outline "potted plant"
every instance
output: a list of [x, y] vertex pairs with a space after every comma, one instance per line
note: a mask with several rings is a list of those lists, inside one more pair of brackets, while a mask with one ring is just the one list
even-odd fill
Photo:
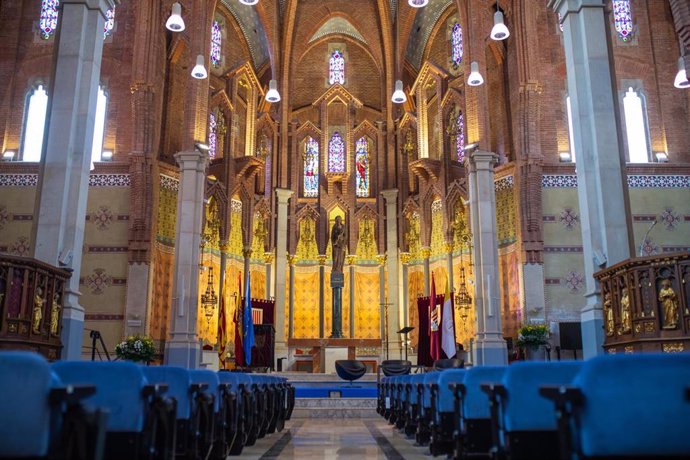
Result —
[[153, 358], [156, 352], [152, 339], [148, 337], [136, 335], [134, 336], [130, 336], [125, 340], [116, 345], [115, 350], [117, 358], [136, 362], [142, 362], [149, 363]]
[[545, 350], [544, 346], [548, 344], [549, 335], [549, 331], [546, 325], [524, 325], [518, 331], [517, 345], [521, 347], [525, 350], [528, 360], [545, 360]]

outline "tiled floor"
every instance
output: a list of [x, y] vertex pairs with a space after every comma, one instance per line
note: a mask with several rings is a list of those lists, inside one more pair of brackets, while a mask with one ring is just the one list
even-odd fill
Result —
[[396, 431], [382, 419], [294, 419], [286, 423], [285, 429], [280, 433], [275, 433], [259, 441], [253, 446], [244, 449], [241, 459], [298, 459], [302, 460], [331, 459], [355, 459], [359, 460], [374, 459], [400, 460], [429, 459], [428, 448], [415, 447], [412, 442]]

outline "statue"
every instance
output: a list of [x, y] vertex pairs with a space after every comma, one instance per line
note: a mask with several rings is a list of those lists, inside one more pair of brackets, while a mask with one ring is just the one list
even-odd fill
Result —
[[603, 305], [605, 317], [605, 327], [606, 335], [610, 337], [614, 335], [615, 327], [611, 293], [607, 292], [605, 295], [605, 299]]
[[56, 293], [53, 298], [51, 312], [51, 322], [50, 331], [51, 335], [56, 336], [58, 335], [59, 316], [61, 308], [59, 303], [60, 301], [60, 294]]
[[626, 333], [630, 333], [632, 329], [629, 294], [627, 288], [623, 288], [622, 293], [622, 297], [620, 301], [621, 315], [621, 329], [620, 333], [624, 334]]
[[673, 329], [677, 328], [678, 318], [678, 298], [672, 287], [670, 279], [664, 279], [661, 283], [661, 289], [659, 292], [659, 300], [662, 304], [664, 317], [662, 329]]
[[331, 230], [332, 257], [333, 261], [332, 273], [343, 273], [343, 268], [345, 256], [345, 227], [340, 216], [336, 216], [334, 225]]
[[42, 333], [40, 329], [43, 315], [43, 306], [46, 300], [41, 297], [42, 293], [42, 288], [37, 286], [36, 292], [34, 298], [34, 303], [32, 321], [32, 329], [34, 333], [38, 334]]

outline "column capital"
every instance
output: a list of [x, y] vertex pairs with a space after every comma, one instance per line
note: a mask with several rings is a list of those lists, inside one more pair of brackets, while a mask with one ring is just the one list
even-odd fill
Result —
[[317, 259], [320, 266], [325, 266], [327, 261], [327, 256], [325, 255], [318, 255]]
[[267, 264], [272, 264], [274, 260], [275, 256], [273, 252], [264, 252], [263, 257], [264, 263]]
[[219, 249], [221, 253], [223, 253], [228, 254], [230, 250], [229, 240], [221, 240], [219, 244]]
[[411, 259], [411, 254], [408, 252], [401, 252], [399, 253], [400, 259], [402, 264], [409, 264], [409, 263]]
[[174, 156], [181, 170], [188, 170], [205, 171], [208, 160], [208, 156], [204, 153], [197, 150], [192, 150], [190, 151], [182, 151], [175, 154]]
[[454, 242], [450, 241], [451, 242], [446, 241], [448, 242], [445, 242], [445, 250], [447, 254], [452, 255], [455, 248]]
[[60, 6], [64, 6], [66, 4], [81, 4], [85, 5], [88, 9], [95, 10], [99, 10], [105, 18], [106, 12], [110, 9], [115, 7], [120, 4], [120, 0], [63, 0], [60, 2]]
[[279, 205], [280, 204], [287, 204], [289, 199], [291, 198], [294, 193], [294, 191], [286, 189], [281, 189], [279, 188], [275, 190]]
[[397, 203], [398, 189], [388, 189], [390, 190], [385, 190], [381, 192], [381, 194], [384, 198], [387, 204], [390, 204]]
[[479, 150], [476, 150], [467, 157], [466, 161], [469, 166], [470, 172], [475, 171], [479, 169], [483, 170], [488, 169], [493, 169], [498, 162], [498, 155], [492, 152]]
[[603, 8], [605, 4], [604, 0], [548, 0], [547, 8], [551, 8], [554, 12], [561, 14], [564, 20], [566, 14], [571, 12], [575, 13], [584, 7], [588, 8], [595, 7]]
[[288, 254], [287, 256], [287, 260], [289, 265], [294, 266], [298, 260], [298, 256], [296, 255], [292, 255]]
[[251, 247], [244, 247], [242, 251], [243, 257], [246, 259], [251, 258], [253, 251]]
[[346, 263], [349, 265], [355, 265], [355, 264], [357, 260], [357, 256], [353, 254], [354, 255], [350, 255], [346, 256]]
[[423, 259], [429, 259], [431, 255], [431, 248], [429, 247], [423, 247], [420, 249], [420, 253]]
[[376, 259], [379, 265], [385, 265], [387, 259], [387, 255], [385, 254], [381, 254], [376, 256]]

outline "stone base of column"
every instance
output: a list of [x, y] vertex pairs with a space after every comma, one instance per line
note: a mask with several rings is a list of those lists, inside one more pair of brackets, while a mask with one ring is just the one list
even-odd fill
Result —
[[82, 360], [84, 328], [84, 309], [77, 303], [78, 296], [66, 292], [64, 305], [62, 314], [61, 333], [61, 339], [63, 347], [61, 353], [61, 360]]
[[125, 336], [136, 335], [142, 335], [146, 333], [146, 324], [149, 295], [149, 283], [150, 265], [136, 263], [129, 265], [128, 269], [125, 314]]
[[597, 305], [592, 306], [586, 306], [581, 312], [581, 328], [583, 348], [583, 359], [588, 359], [604, 353], [603, 347], [604, 339], [604, 326], [602, 309]]
[[274, 358], [275, 360], [274, 364], [274, 368], [277, 372], [278, 368], [278, 360], [281, 358], [286, 358], [282, 362], [282, 371], [286, 371], [289, 370], [289, 360], [290, 360], [288, 347], [286, 342], [275, 342]]
[[199, 367], [200, 361], [200, 346], [198, 341], [187, 339], [182, 337], [176, 338], [174, 337], [170, 340], [166, 342], [165, 359], [165, 364], [167, 365], [178, 366], [190, 369], [195, 369]]
[[475, 365], [507, 365], [508, 361], [506, 341], [500, 335], [492, 334], [487, 334], [483, 337], [477, 337], [474, 346], [474, 353], [473, 360]]

